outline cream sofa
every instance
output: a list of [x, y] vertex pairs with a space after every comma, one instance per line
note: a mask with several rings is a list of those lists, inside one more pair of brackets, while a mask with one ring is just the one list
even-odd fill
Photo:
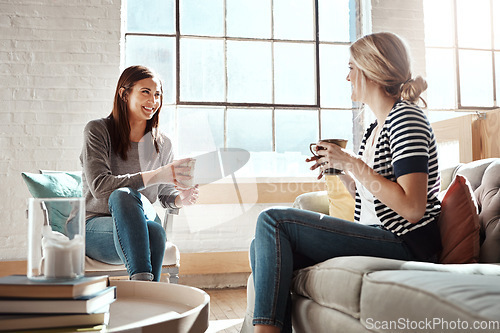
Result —
[[[500, 332], [500, 264], [479, 264], [449, 265], [402, 261], [370, 257], [338, 257], [298, 271], [293, 282], [293, 326], [296, 333], [348, 332]], [[490, 220], [486, 221], [487, 235], [486, 250], [496, 253], [481, 254], [482, 258], [500, 258], [500, 194], [498, 190], [500, 179], [500, 159], [488, 159], [469, 163], [441, 171], [442, 187], [446, 188], [457, 173], [466, 177], [475, 191], [483, 181], [488, 181], [489, 207], [481, 207]], [[295, 208], [308, 209], [328, 213], [328, 202], [323, 191], [299, 195], [294, 204]], [[253, 332], [252, 324], [254, 293], [251, 275], [247, 287], [247, 311], [241, 332]]]

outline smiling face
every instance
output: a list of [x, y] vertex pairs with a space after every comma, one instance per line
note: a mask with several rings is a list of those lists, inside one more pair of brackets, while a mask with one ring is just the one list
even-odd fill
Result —
[[161, 105], [161, 86], [159, 80], [152, 78], [148, 78], [137, 81], [133, 86], [127, 96], [128, 116], [130, 122], [142, 121], [146, 121], [151, 119]]

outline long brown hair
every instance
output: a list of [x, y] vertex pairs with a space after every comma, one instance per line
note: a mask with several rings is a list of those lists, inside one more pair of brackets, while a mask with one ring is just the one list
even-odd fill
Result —
[[[112, 146], [114, 150], [123, 160], [127, 160], [127, 153], [131, 146], [130, 135], [129, 111], [127, 101], [127, 97], [136, 82], [148, 78], [157, 78], [160, 82], [160, 106], [152, 118], [147, 121], [145, 133], [151, 132], [157, 154], [160, 150], [158, 145], [160, 138], [158, 127], [159, 123], [159, 116], [163, 103], [163, 93], [162, 84], [157, 75], [150, 69], [144, 66], [130, 66], [123, 71], [118, 81], [115, 93], [113, 108], [111, 113], [108, 117], [108, 128], [110, 133]], [[121, 95], [119, 90], [124, 89]]]
[[350, 48], [351, 58], [354, 64], [360, 69], [362, 74], [361, 81], [369, 79], [384, 87], [386, 94], [392, 97], [409, 101], [415, 104], [420, 98], [426, 106], [425, 100], [420, 97], [421, 93], [427, 89], [427, 83], [422, 77], [418, 75], [412, 79], [410, 54], [406, 44], [400, 37], [387, 31], [364, 36], [352, 44]]

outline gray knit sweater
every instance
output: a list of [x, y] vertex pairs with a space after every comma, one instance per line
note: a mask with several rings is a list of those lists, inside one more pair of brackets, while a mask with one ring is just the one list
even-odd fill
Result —
[[172, 162], [173, 158], [171, 141], [163, 133], [159, 145], [159, 153], [156, 152], [150, 133], [146, 134], [141, 142], [132, 142], [127, 155], [127, 160], [123, 160], [112, 148], [110, 134], [106, 125], [106, 119], [98, 119], [89, 122], [84, 129], [84, 142], [80, 158], [83, 170], [82, 174], [83, 194], [86, 200], [86, 218], [97, 216], [110, 215], [108, 204], [108, 199], [111, 193], [118, 188], [129, 187], [138, 190], [152, 202], [158, 198], [164, 207], [174, 210], [178, 209], [174, 203], [176, 197], [179, 193], [172, 184], [152, 185], [145, 188], [141, 172], [152, 170]]

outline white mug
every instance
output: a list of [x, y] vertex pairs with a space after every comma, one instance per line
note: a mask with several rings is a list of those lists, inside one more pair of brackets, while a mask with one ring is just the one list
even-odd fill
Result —
[[190, 179], [180, 181], [179, 179], [178, 181], [181, 185], [181, 187], [190, 188], [191, 188], [195, 185], [194, 180], [195, 182], [194, 175], [195, 169], [196, 159], [192, 158], [185, 162], [180, 165], [188, 168], [188, 174], [185, 174], [191, 177], [190, 178]]

